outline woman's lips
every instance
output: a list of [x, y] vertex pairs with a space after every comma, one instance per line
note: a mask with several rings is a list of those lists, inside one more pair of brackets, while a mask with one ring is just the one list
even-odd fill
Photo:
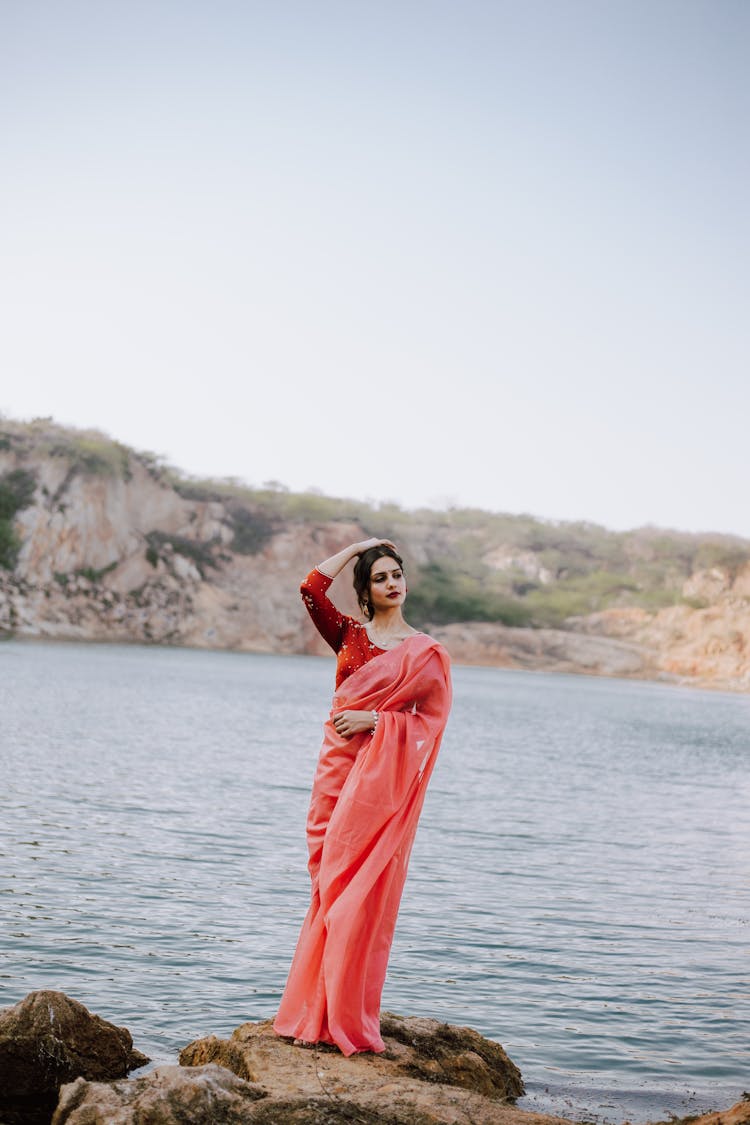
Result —
[[396, 592], [389, 593], [387, 596], [390, 598], [396, 598], [400, 596], [400, 592], [398, 591], [394, 591]]

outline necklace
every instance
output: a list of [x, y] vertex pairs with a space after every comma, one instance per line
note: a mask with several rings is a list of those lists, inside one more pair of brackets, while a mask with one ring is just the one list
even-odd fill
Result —
[[377, 631], [373, 629], [372, 623], [370, 622], [365, 625], [365, 629], [370, 640], [376, 647], [386, 650], [395, 647], [415, 631], [404, 623], [402, 629], [379, 635]]

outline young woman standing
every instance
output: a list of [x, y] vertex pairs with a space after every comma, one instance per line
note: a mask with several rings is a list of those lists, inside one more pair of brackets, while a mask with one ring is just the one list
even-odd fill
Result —
[[[450, 661], [441, 644], [408, 625], [401, 612], [407, 592], [402, 560], [390, 540], [372, 539], [351, 545], [320, 564], [302, 583], [301, 594], [318, 630], [337, 655], [336, 688], [313, 786], [307, 828], [312, 895], [274, 1027], [280, 1035], [293, 1037], [298, 1044], [335, 1043], [345, 1055], [384, 1049], [379, 1023], [380, 1000], [408, 862], [424, 798], [451, 705]], [[341, 614], [326, 595], [332, 580], [355, 557], [354, 585], [365, 621]]]

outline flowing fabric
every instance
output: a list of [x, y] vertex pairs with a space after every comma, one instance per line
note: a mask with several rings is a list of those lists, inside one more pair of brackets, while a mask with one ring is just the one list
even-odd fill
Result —
[[[450, 708], [451, 694], [449, 659], [443, 648], [426, 634], [414, 634], [396, 648], [375, 657], [345, 680], [334, 697], [312, 791], [307, 830], [312, 895], [274, 1027], [278, 1033], [312, 1042], [334, 1042], [345, 1055], [364, 1050], [381, 1051], [385, 1048], [380, 1034], [380, 1000], [408, 862], [424, 798]], [[346, 739], [336, 733], [331, 718], [344, 709], [379, 711], [377, 729]]]

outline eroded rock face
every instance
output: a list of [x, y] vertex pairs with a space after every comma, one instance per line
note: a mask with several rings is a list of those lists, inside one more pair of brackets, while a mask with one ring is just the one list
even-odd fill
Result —
[[125, 479], [112, 474], [98, 475], [67, 469], [64, 458], [38, 455], [30, 458], [0, 451], [0, 472], [33, 471], [37, 486], [30, 502], [17, 514], [13, 527], [21, 545], [13, 571], [0, 568], [0, 635], [98, 641], [134, 641], [263, 652], [327, 652], [297, 593], [307, 567], [340, 549], [341, 543], [365, 537], [360, 525], [335, 521], [320, 525], [280, 524], [257, 513], [239, 513], [230, 501], [186, 499], [167, 483], [157, 480], [134, 458]]
[[[650, 655], [644, 665], [651, 677], [697, 685], [744, 691], [750, 690], [750, 599], [738, 596], [731, 590], [703, 609], [677, 604], [651, 614], [639, 609], [608, 609], [575, 621], [576, 628], [589, 635], [596, 634], [598, 638], [615, 637]], [[743, 571], [742, 582], [749, 581]]]
[[611, 676], [648, 676], [651, 670], [644, 652], [637, 644], [603, 635], [591, 635], [558, 629], [534, 629], [506, 626], [496, 623], [470, 622], [438, 626], [430, 630], [431, 634], [446, 647], [454, 660], [460, 663], [549, 672], [584, 673]]
[[241, 1079], [224, 1067], [210, 1064], [190, 1069], [177, 1066], [163, 1066], [140, 1078], [108, 1083], [87, 1081], [82, 1078], [62, 1088], [57, 1108], [52, 1119], [53, 1125], [135, 1125], [184, 1125], [187, 1121], [194, 1125], [237, 1125], [255, 1119], [249, 1114], [253, 1104], [266, 1095], [263, 1089]]
[[[217, 1063], [261, 1083], [269, 1098], [253, 1110], [251, 1121], [297, 1123], [352, 1121], [387, 1125], [485, 1125], [508, 1121], [512, 1100], [524, 1092], [520, 1072], [499, 1045], [470, 1029], [451, 1026], [432, 1019], [406, 1018], [383, 1012], [380, 1025], [386, 1046], [385, 1054], [363, 1053], [346, 1058], [334, 1048], [303, 1049], [275, 1035], [270, 1021], [243, 1024], [227, 1041], [213, 1036], [193, 1042], [181, 1052], [180, 1062], [184, 1067]], [[549, 1121], [556, 1120], [522, 1113], [524, 1120]]]
[[130, 1033], [89, 1012], [85, 1006], [57, 991], [34, 991], [14, 1006], [0, 1013], [0, 1108], [3, 1122], [18, 1121], [48, 1121], [60, 1086], [79, 1076], [94, 1080], [119, 1079], [150, 1060], [134, 1049]]

